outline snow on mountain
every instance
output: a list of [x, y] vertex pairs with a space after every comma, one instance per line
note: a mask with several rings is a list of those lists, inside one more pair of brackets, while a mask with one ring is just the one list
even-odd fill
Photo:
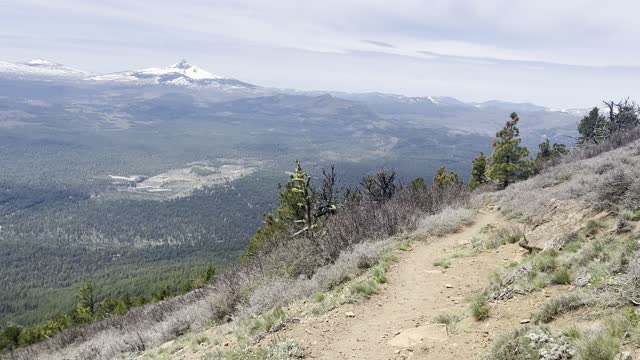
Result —
[[64, 78], [79, 79], [87, 76], [88, 73], [58, 63], [52, 62], [42, 59], [35, 59], [30, 61], [14, 63], [6, 62], [0, 62], [0, 76], [16, 77], [20, 78], [27, 77]]
[[136, 84], [156, 84], [182, 86], [197, 87], [214, 87], [237, 88], [256, 88], [256, 86], [241, 81], [212, 74], [201, 68], [188, 63], [185, 59], [180, 62], [166, 68], [150, 68], [138, 70], [126, 71], [89, 77], [89, 80], [98, 81], [105, 81], [122, 82]]
[[577, 108], [565, 109], [547, 108], [546, 111], [549, 112], [555, 112], [564, 113], [568, 114], [582, 117], [587, 115], [589, 113], [590, 109]]

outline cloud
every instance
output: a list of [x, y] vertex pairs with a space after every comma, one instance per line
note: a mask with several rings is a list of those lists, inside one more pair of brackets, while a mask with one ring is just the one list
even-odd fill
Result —
[[[640, 13], [640, 3], [620, 0], [609, 0], [606, 9], [596, 0], [541, 0], [534, 2], [499, 0], [398, 0], [392, 4], [385, 0], [327, 0], [320, 2], [292, 0], [218, 0], [214, 2], [202, 0], [106, 1], [64, 0], [19, 0], [0, 11], [0, 47], [6, 60], [21, 60], [32, 55], [49, 57], [94, 71], [113, 71], [125, 68], [155, 66], [173, 62], [183, 57], [215, 68], [210, 70], [250, 81], [281, 86], [334, 89], [357, 88], [427, 95], [454, 95], [474, 97], [473, 89], [483, 96], [521, 96], [498, 88], [509, 83], [491, 79], [516, 78], [536, 82], [540, 79], [559, 84], [553, 92], [546, 86], [520, 88], [522, 101], [537, 97], [553, 100], [571, 90], [571, 84], [580, 84], [579, 95], [589, 90], [592, 98], [606, 89], [583, 84], [591, 78], [604, 79], [611, 92], [629, 88], [623, 81], [638, 74], [640, 66], [640, 47], [633, 46], [640, 38], [640, 27], [636, 27], [636, 14]], [[332, 76], [325, 69], [342, 72]]]
[[363, 42], [374, 45], [380, 47], [391, 48], [395, 47], [393, 45], [388, 43], [379, 41], [371, 40], [363, 40]]

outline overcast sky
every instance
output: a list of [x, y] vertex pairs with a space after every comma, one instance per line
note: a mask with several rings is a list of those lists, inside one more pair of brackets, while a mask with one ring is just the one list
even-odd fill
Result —
[[640, 1], [521, 0], [246, 0], [242, 1], [188, 0], [0, 0], [0, 60], [17, 61], [42, 58], [98, 73], [173, 64], [184, 58], [208, 71], [259, 85], [306, 90], [375, 91], [418, 96], [452, 96], [469, 101], [495, 99], [535, 103], [562, 108], [591, 106], [606, 98], [630, 97], [640, 99], [637, 82], [640, 78], [640, 25]]

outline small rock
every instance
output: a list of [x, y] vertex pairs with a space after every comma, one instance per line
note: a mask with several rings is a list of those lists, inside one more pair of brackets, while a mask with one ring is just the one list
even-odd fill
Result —
[[452, 288], [454, 287], [450, 284], [445, 284], [445, 287], [448, 288]]
[[520, 324], [526, 324], [530, 322], [530, 319], [522, 319], [521, 321], [520, 319]]
[[355, 316], [356, 315], [352, 312], [347, 312], [346, 311], [345, 316], [349, 318], [354, 318]]

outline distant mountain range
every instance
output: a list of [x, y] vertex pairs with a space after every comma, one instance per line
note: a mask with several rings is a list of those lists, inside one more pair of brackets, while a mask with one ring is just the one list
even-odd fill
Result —
[[[171, 86], [195, 89], [213, 89], [221, 91], [245, 92], [245, 95], [273, 95], [285, 93], [293, 93], [301, 95], [324, 95], [328, 92], [300, 92], [265, 88], [232, 78], [213, 74], [184, 60], [167, 67], [157, 67], [135, 70], [130, 70], [105, 74], [94, 74], [57, 63], [41, 59], [36, 59], [31, 61], [14, 63], [6, 62], [0, 62], [0, 78], [26, 79], [79, 81], [87, 83], [125, 85], [123, 86], [149, 86], [158, 85]], [[536, 112], [541, 111], [566, 113], [577, 116], [582, 116], [587, 113], [588, 109], [555, 109], [528, 103], [515, 103], [493, 100], [477, 103], [467, 103], [451, 97], [436, 96], [416, 97], [410, 97], [401, 95], [380, 93], [357, 93], [329, 92], [334, 96], [353, 101], [364, 103], [383, 113], [388, 112], [414, 113], [423, 114], [435, 109], [449, 108], [472, 107], [479, 109]]]
[[162, 68], [151, 68], [118, 72], [106, 74], [93, 74], [57, 63], [41, 59], [15, 63], [0, 62], [0, 76], [16, 78], [44, 78], [66, 80], [77, 80], [99, 82], [108, 82], [147, 85], [168, 85], [192, 87], [219, 87], [255, 89], [257, 86], [234, 79], [211, 74], [199, 67], [190, 64], [185, 60], [170, 66]]
[[39, 78], [61, 78], [82, 79], [90, 75], [83, 71], [79, 70], [60, 64], [41, 59], [35, 59], [30, 61], [14, 63], [6, 62], [0, 62], [0, 76], [20, 78], [30, 78], [34, 77]]

